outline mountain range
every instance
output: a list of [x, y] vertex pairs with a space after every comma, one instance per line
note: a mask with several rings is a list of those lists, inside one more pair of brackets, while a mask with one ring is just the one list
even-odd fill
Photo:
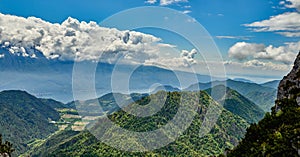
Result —
[[274, 106], [274, 102], [276, 98], [276, 94], [277, 90], [273, 88], [254, 83], [243, 82], [231, 80], [229, 79], [230, 80], [222, 81], [214, 81], [206, 83], [200, 83], [194, 84], [183, 90], [189, 91], [193, 91], [198, 89], [205, 90], [218, 85], [225, 85], [225, 86], [237, 91], [238, 92], [256, 104], [266, 112], [270, 112], [271, 111], [271, 107]]
[[[195, 99], [195, 96], [199, 96], [199, 104], [197, 104], [198, 109], [194, 118], [190, 126], [178, 139], [167, 146], [156, 150], [145, 153], [132, 153], [118, 150], [99, 141], [90, 133], [86, 131], [76, 132], [70, 130], [66, 130], [54, 135], [38, 146], [27, 152], [27, 155], [34, 156], [84, 156], [149, 156], [162, 156], [174, 154], [179, 155], [201, 156], [204, 155], [217, 155], [227, 149], [233, 148], [243, 136], [246, 128], [249, 124], [242, 118], [232, 113], [225, 109], [216, 102], [205, 92], [192, 92], [192, 93], [185, 95], [185, 99]], [[144, 97], [142, 100], [135, 101], [141, 105], [148, 102], [147, 99], [154, 99], [162, 94], [167, 94], [167, 100], [161, 111], [150, 117], [140, 118], [135, 117], [121, 110], [112, 113], [109, 117], [112, 121], [120, 126], [133, 131], [149, 131], [154, 130], [167, 123], [170, 118], [174, 117], [178, 109], [180, 100], [180, 95], [187, 93], [183, 92], [165, 92], [161, 91], [151, 96]], [[199, 137], [199, 132], [201, 128], [203, 120], [210, 104], [220, 109], [221, 114], [217, 122], [208, 134], [202, 137]], [[94, 129], [101, 129], [106, 123], [103, 118], [99, 118], [97, 123], [93, 124]], [[125, 140], [138, 141], [137, 137], [131, 136], [133, 137], [121, 137]], [[118, 139], [118, 136], [110, 138], [114, 138]], [[186, 106], [190, 104], [182, 104]], [[123, 147], [126, 147], [125, 142]]]
[[[0, 93], [1, 100], [6, 102], [0, 103], [5, 110], [18, 111], [21, 112], [1, 112], [0, 117], [3, 127], [1, 132], [6, 140], [12, 141], [16, 150], [15, 154], [40, 155], [44, 156], [53, 151], [53, 153], [58, 152], [67, 155], [73, 155], [67, 153], [69, 149], [77, 149], [84, 152], [90, 150], [91, 145], [99, 146], [99, 142], [89, 133], [84, 129], [88, 122], [92, 122], [101, 121], [101, 116], [108, 114], [117, 123], [125, 128], [129, 126], [133, 129], [149, 129], [158, 127], [157, 124], [163, 125], [165, 123], [161, 116], [171, 118], [176, 111], [178, 104], [178, 96], [185, 92], [165, 92], [169, 97], [165, 103], [165, 110], [162, 110], [159, 115], [154, 115], [154, 122], [151, 118], [141, 119], [136, 119], [120, 109], [118, 105], [125, 107], [133, 103], [137, 102], [141, 105], [147, 102], [163, 91], [158, 91], [150, 96], [146, 94], [131, 94], [131, 95], [116, 93], [107, 94], [97, 99], [93, 99], [85, 101], [76, 101], [65, 104], [52, 99], [37, 98], [23, 91], [5, 91]], [[213, 100], [205, 91], [201, 92], [194, 92], [194, 96], [199, 95], [199, 101], [197, 114], [188, 131], [183, 135], [179, 137], [179, 140], [172, 144], [172, 149], [177, 149], [181, 151], [181, 145], [190, 145], [190, 147], [198, 147], [188, 153], [203, 154], [209, 155], [212, 154], [218, 154], [222, 152], [227, 148], [233, 148], [243, 136], [247, 127], [251, 122], [257, 120], [254, 118], [250, 120], [243, 118], [243, 113], [238, 110], [234, 111], [227, 110], [225, 104], [224, 109], [218, 102]], [[208, 106], [212, 102], [221, 109], [221, 114], [216, 124], [209, 134], [197, 140], [193, 140], [187, 143], [188, 137], [195, 139], [198, 135], [197, 130], [199, 130]], [[237, 105], [251, 113], [251, 108], [253, 104], [248, 99], [241, 97], [232, 97]], [[62, 146], [74, 140], [80, 142], [73, 144], [74, 148], [69, 148], [66, 150], [61, 150]], [[100, 143], [99, 149], [107, 149], [123, 154], [125, 152], [120, 152], [110, 147], [104, 145]], [[171, 153], [168, 147], [152, 153], [157, 154]], [[91, 144], [81, 145], [81, 149], [77, 148], [84, 139], [89, 140]], [[103, 112], [99, 112], [97, 104], [101, 105]], [[14, 130], [12, 133], [8, 130]], [[235, 90], [231, 92], [237, 93]], [[14, 134], [19, 136], [12, 136]], [[211, 142], [206, 143], [207, 140]], [[87, 111], [86, 113], [81, 111]]]

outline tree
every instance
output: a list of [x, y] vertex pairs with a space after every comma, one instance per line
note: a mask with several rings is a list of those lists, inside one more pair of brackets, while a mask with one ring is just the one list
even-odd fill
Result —
[[0, 133], [0, 155], [8, 154], [8, 156], [11, 156], [11, 154], [14, 150], [11, 143], [7, 141], [4, 142], [6, 143], [2, 143], [2, 136]]

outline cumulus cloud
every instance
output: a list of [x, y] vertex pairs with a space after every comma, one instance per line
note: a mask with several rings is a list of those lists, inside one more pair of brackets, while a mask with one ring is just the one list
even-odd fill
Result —
[[300, 42], [292, 43], [287, 43], [283, 46], [276, 47], [272, 45], [266, 46], [263, 44], [250, 43], [242, 42], [238, 42], [229, 49], [229, 57], [242, 61], [243, 60], [260, 59], [274, 61], [280, 62], [286, 64], [291, 64], [296, 56], [300, 48]]
[[195, 64], [196, 62], [195, 58], [194, 60], [195, 55], [199, 52], [195, 49], [190, 50], [192, 51], [182, 50], [181, 55], [181, 57], [187, 61], [191, 64]]
[[100, 26], [94, 22], [81, 22], [70, 17], [61, 24], [53, 24], [34, 17], [26, 18], [8, 15], [0, 14], [0, 44], [9, 50], [11, 54], [15, 54], [21, 56], [35, 58], [35, 54], [31, 53], [29, 49], [36, 49], [43, 53], [43, 55], [49, 59], [72, 60], [76, 57], [77, 61], [90, 60], [98, 60], [99, 55], [102, 54], [100, 61], [112, 63], [121, 57], [127, 59], [128, 61], [142, 63], [152, 58], [160, 58], [161, 48], [166, 47], [175, 47], [171, 45], [162, 43], [160, 38], [154, 36], [133, 31], [122, 31], [112, 28], [105, 28]]
[[300, 8], [300, 0], [288, 0], [284, 1], [280, 1], [280, 5], [283, 5], [288, 8], [294, 8], [298, 10], [294, 12], [286, 12], [275, 16], [271, 16], [268, 20], [257, 21], [249, 24], [245, 24], [244, 26], [252, 28], [253, 31], [258, 32], [275, 32], [279, 34], [283, 35], [287, 37], [300, 37], [300, 12], [299, 14]]
[[195, 49], [190, 50], [192, 51], [184, 50], [182, 50], [180, 56], [180, 57], [165, 58], [161, 58], [151, 59], [147, 60], [146, 63], [148, 65], [156, 65], [161, 66], [159, 65], [170, 67], [178, 67], [176, 68], [185, 67], [190, 67], [190, 66], [198, 63], [195, 58], [195, 55], [199, 52]]
[[264, 51], [265, 47], [263, 44], [257, 44], [242, 42], [238, 42], [230, 48], [228, 54], [229, 52], [229, 57], [234, 58], [240, 60], [244, 60], [250, 57], [254, 56], [255, 53], [259, 52]]

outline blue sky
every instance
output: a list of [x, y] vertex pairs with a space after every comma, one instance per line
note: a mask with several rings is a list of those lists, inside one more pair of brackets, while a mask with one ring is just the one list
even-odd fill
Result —
[[[277, 58], [270, 54], [259, 54], [260, 50], [269, 53], [276, 51], [282, 46], [285, 50], [277, 53], [283, 56], [288, 55], [293, 56], [290, 51], [292, 46], [287, 47], [284, 43], [294, 43], [299, 42], [300, 35], [295, 35], [291, 37], [277, 33], [280, 32], [295, 32], [282, 27], [281, 30], [255, 31], [257, 25], [261, 26], [261, 23], [250, 26], [245, 26], [254, 22], [260, 22], [271, 19], [272, 16], [277, 16], [282, 14], [294, 12], [298, 15], [299, 0], [284, 0], [286, 1], [275, 0], [271, 1], [267, 0], [212, 0], [160, 0], [155, 1], [151, 4], [145, 0], [116, 0], [112, 1], [106, 0], [91, 0], [87, 1], [77, 0], [53, 0], [49, 1], [33, 0], [0, 0], [0, 12], [3, 14], [9, 14], [23, 17], [34, 16], [53, 23], [61, 23], [69, 17], [72, 17], [81, 21], [95, 21], [99, 23], [108, 17], [114, 14], [127, 9], [143, 6], [161, 6], [171, 8], [180, 11], [184, 11], [190, 16], [194, 18], [205, 27], [212, 36], [217, 44], [228, 67], [229, 74], [236, 77], [245, 76], [249, 73], [254, 72], [253, 76], [258, 76], [263, 77], [264, 73], [269, 78], [279, 78], [289, 70], [292, 59], [288, 58]], [[155, 33], [167, 43], [173, 44], [174, 38], [166, 33]], [[252, 52], [258, 49], [257, 53], [245, 52], [243, 55], [238, 53], [239, 47], [244, 48], [249, 48]], [[242, 64], [250, 68], [236, 70], [232, 67]], [[252, 57], [246, 55], [255, 55], [261, 57]], [[256, 73], [258, 68], [262, 71]], [[161, 4], [165, 2], [169, 2], [169, 4]], [[266, 23], [273, 26], [271, 22]], [[263, 43], [264, 47], [259, 45]], [[149, 31], [143, 30], [147, 33]], [[265, 27], [269, 27], [264, 24]]]

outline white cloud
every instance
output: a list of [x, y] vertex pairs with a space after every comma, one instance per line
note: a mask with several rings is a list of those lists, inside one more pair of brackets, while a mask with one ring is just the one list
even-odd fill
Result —
[[4, 54], [0, 54], [0, 59], [5, 57], [5, 55]]
[[189, 10], [185, 10], [181, 12], [184, 14], [188, 14], [192, 12]]
[[300, 37], [300, 32], [278, 32], [276, 33], [287, 37]]
[[283, 71], [287, 71], [291, 68], [290, 67], [289, 65], [281, 64], [275, 64], [271, 62], [264, 62], [257, 60], [251, 60], [246, 62], [241, 66], [249, 68], [256, 68], [264, 70], [272, 70]]
[[198, 63], [195, 59], [195, 55], [199, 52], [195, 49], [190, 50], [192, 51], [184, 50], [182, 50], [180, 56], [180, 57], [162, 58], [157, 58], [146, 60], [146, 65], [154, 65], [166, 67], [174, 67], [176, 68], [189, 67]]
[[229, 49], [229, 57], [240, 60], [240, 61], [244, 60], [257, 59], [267, 60], [280, 62], [286, 64], [291, 64], [294, 60], [297, 54], [300, 49], [300, 42], [292, 43], [287, 43], [283, 46], [275, 47], [272, 45], [266, 46], [263, 44], [250, 43], [242, 42], [238, 42]]
[[97, 60], [100, 54], [102, 53], [100, 61], [114, 63], [119, 57], [123, 57], [129, 61], [135, 63], [135, 62], [142, 63], [151, 58], [158, 59], [163, 56], [159, 54], [163, 52], [159, 49], [166, 47], [174, 48], [174, 46], [172, 45], [161, 43], [161, 39], [150, 35], [132, 31], [122, 31], [112, 28], [105, 28], [100, 26], [94, 22], [80, 22], [74, 18], [69, 18], [61, 24], [54, 24], [44, 21], [41, 19], [33, 17], [26, 18], [8, 15], [0, 14], [0, 20], [1, 24], [0, 29], [0, 44], [9, 49], [10, 53], [22, 56], [27, 56], [35, 58], [35, 54], [31, 54], [28, 49], [34, 48], [42, 52], [44, 56], [50, 59], [57, 58], [61, 60], [74, 60], [76, 55], [78, 61], [89, 60]]
[[[292, 66], [290, 65], [282, 64], [278, 63], [278, 64], [270, 62], [271, 61], [262, 61], [254, 59], [241, 63], [242, 62], [226, 61], [225, 60], [224, 64], [226, 68], [229, 73], [233, 73], [236, 70], [240, 70], [240, 72], [250, 71], [250, 73], [254, 75], [257, 74], [264, 74], [264, 72], [268, 72], [268, 73], [272, 74], [272, 72], [277, 71], [286, 72], [290, 70]], [[283, 75], [282, 73], [281, 75]]]
[[156, 0], [147, 0], [146, 3], [150, 4], [154, 4], [158, 1]]
[[252, 56], [254, 56], [255, 53], [259, 52], [264, 51], [265, 47], [263, 44], [257, 44], [242, 42], [238, 42], [230, 48], [228, 54], [229, 52], [229, 57], [234, 58], [240, 60], [245, 60]]
[[199, 52], [195, 49], [190, 50], [192, 51], [182, 50], [181, 55], [182, 58], [186, 60], [189, 64], [194, 64], [198, 62], [194, 59], [195, 55]]
[[285, 1], [280, 1], [279, 3], [280, 5], [284, 5], [285, 3]]
[[160, 0], [160, 5], [165, 6], [166, 5], [170, 5], [176, 3], [184, 2], [188, 2], [188, 0]]
[[[188, 2], [188, 0], [160, 0], [160, 5], [163, 6], [169, 5], [177, 3]], [[146, 3], [153, 4], [154, 4], [158, 1], [156, 0], [147, 0]]]
[[254, 31], [261, 32], [265, 32], [272, 31], [270, 32], [277, 31], [300, 31], [300, 14], [296, 12], [288, 12], [276, 16], [272, 16], [270, 19], [256, 22], [249, 24], [245, 24], [245, 26], [250, 27], [252, 27]]
[[216, 36], [216, 38], [221, 39], [232, 39], [245, 40], [250, 40], [248, 39], [252, 37], [250, 36]]

